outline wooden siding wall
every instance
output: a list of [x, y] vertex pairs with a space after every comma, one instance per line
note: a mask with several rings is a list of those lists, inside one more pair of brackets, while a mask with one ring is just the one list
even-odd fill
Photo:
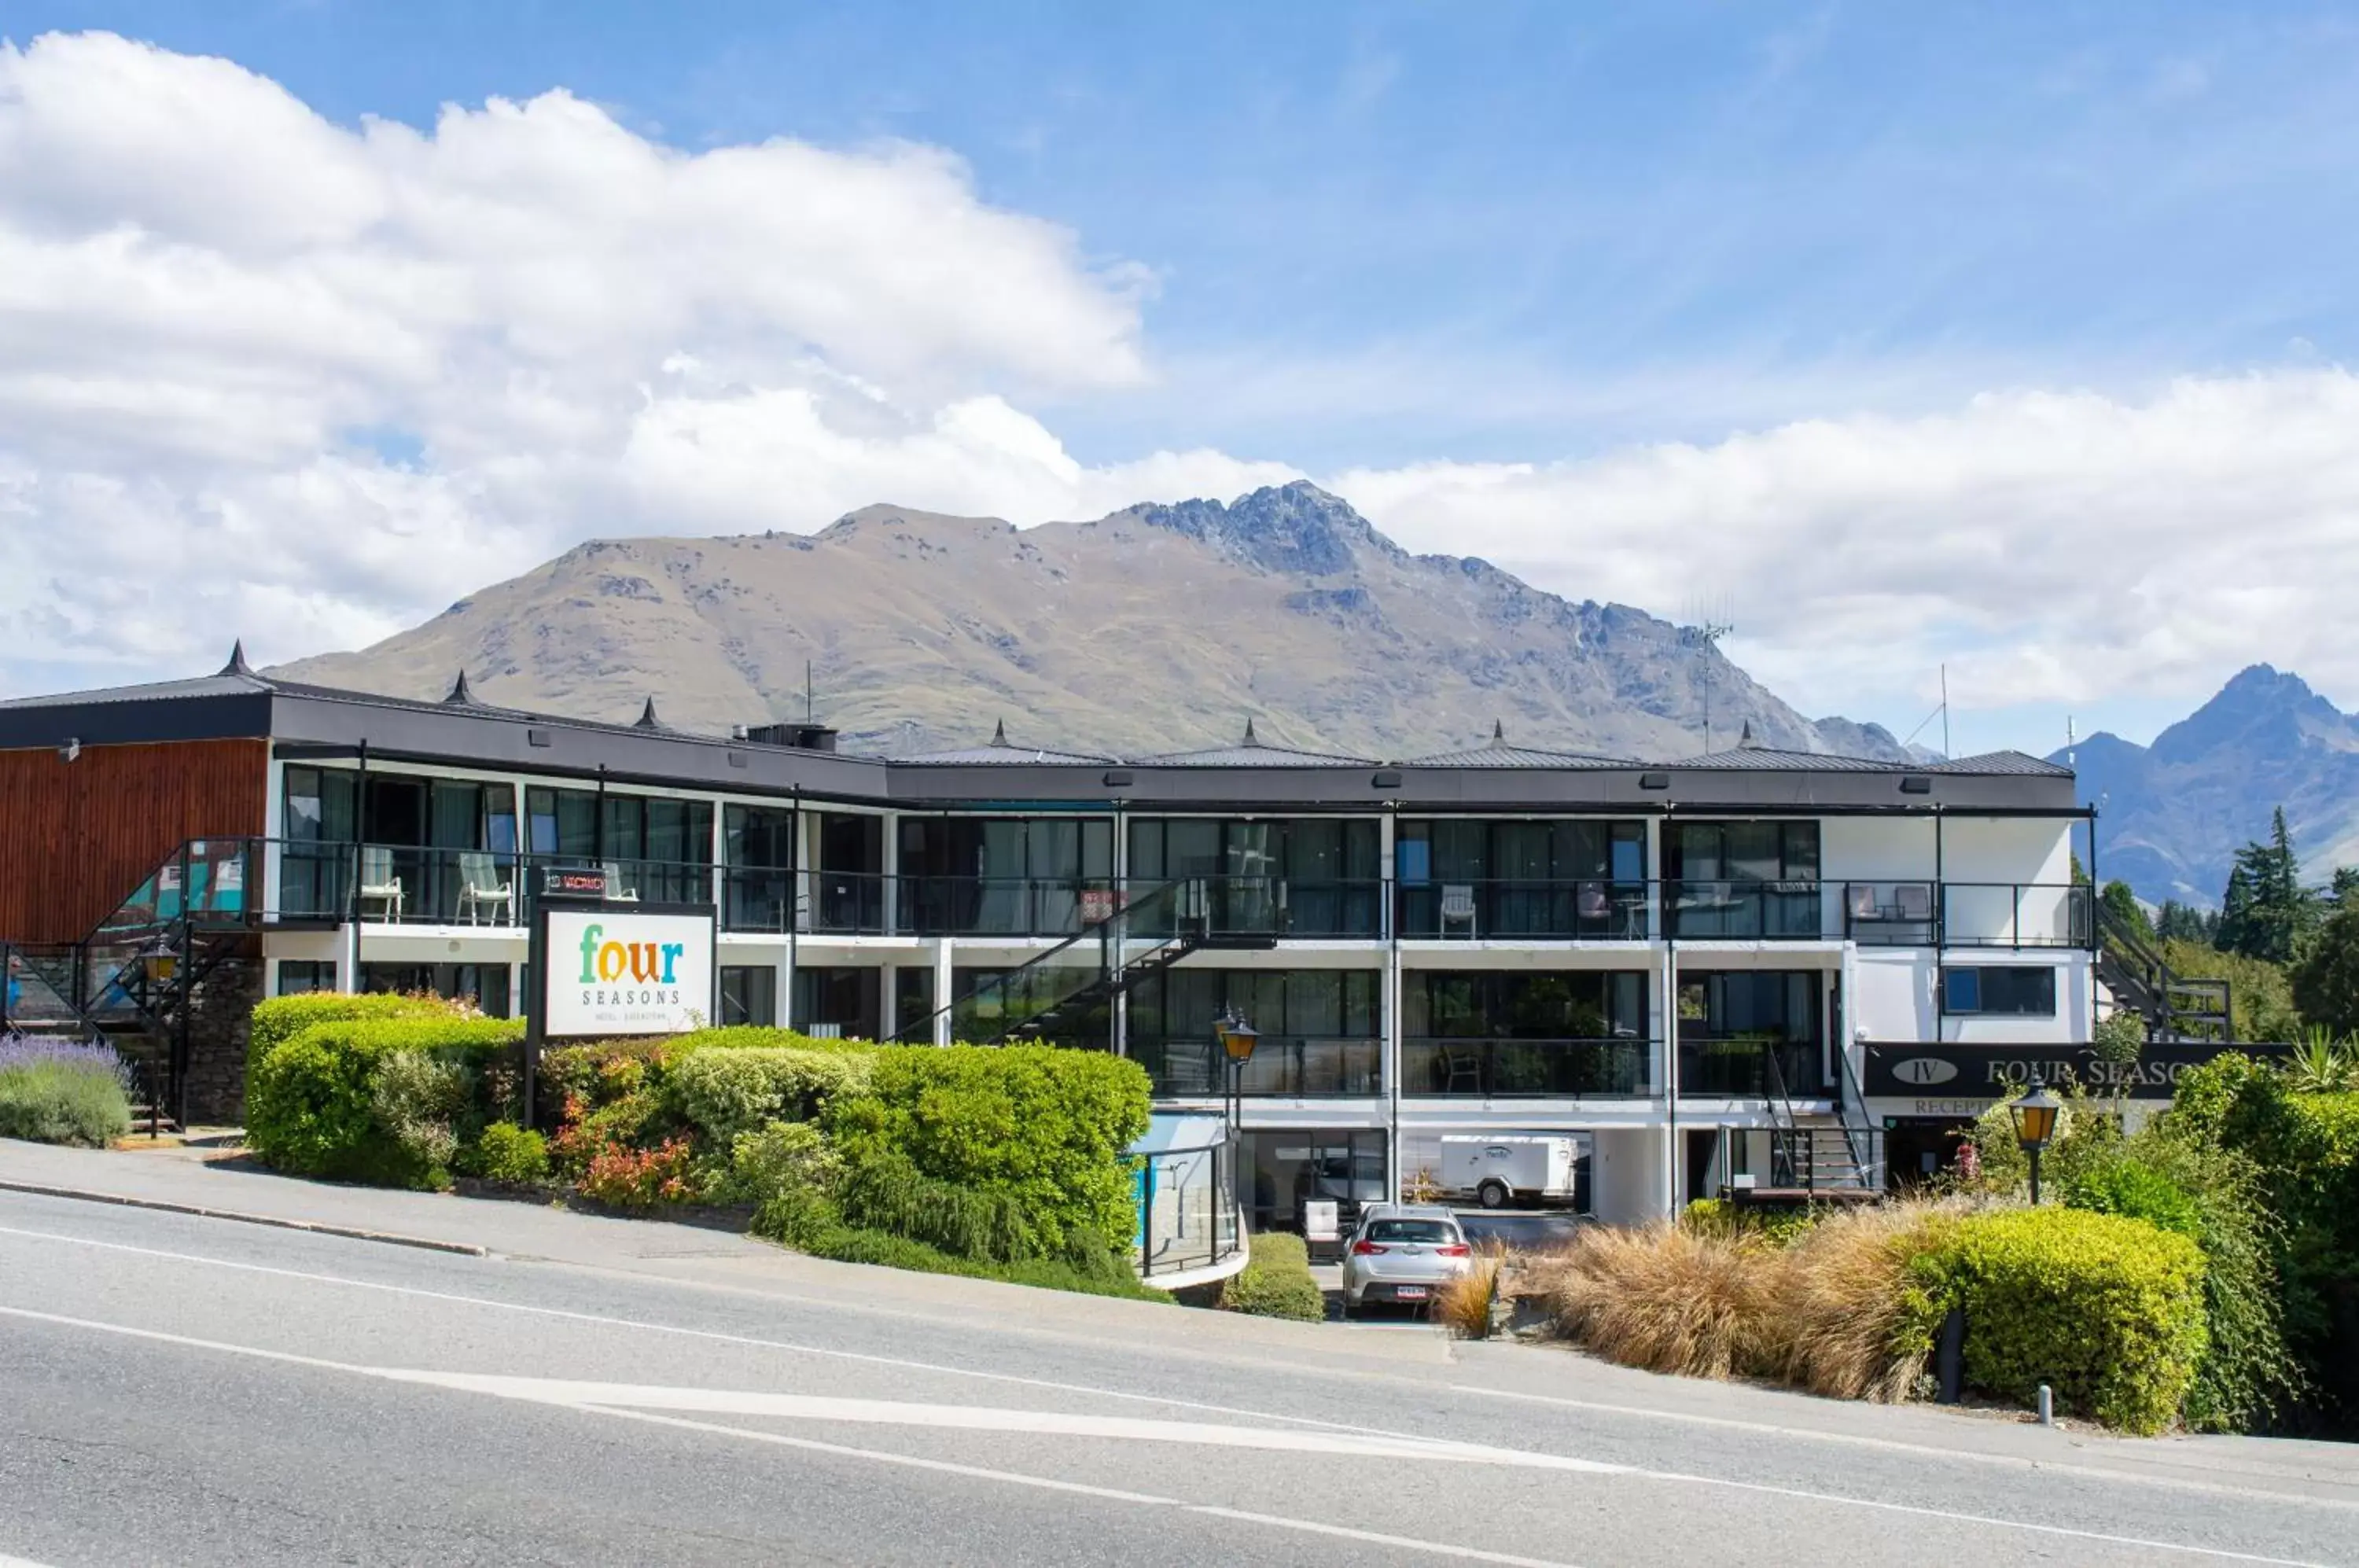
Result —
[[79, 941], [180, 844], [190, 838], [262, 834], [266, 820], [267, 746], [257, 738], [87, 746], [71, 764], [52, 748], [0, 750], [0, 939], [36, 942]]

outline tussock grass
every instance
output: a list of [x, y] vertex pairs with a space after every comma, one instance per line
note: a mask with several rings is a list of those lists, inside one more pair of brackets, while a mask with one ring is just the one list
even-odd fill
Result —
[[1431, 1314], [1460, 1337], [1477, 1339], [1487, 1338], [1492, 1334], [1493, 1306], [1506, 1267], [1508, 1253], [1504, 1244], [1495, 1239], [1478, 1246], [1471, 1259], [1468, 1270], [1441, 1286], [1435, 1295]]
[[1534, 1284], [1548, 1301], [1558, 1333], [1611, 1360], [1647, 1370], [1717, 1378], [1768, 1371], [1784, 1347], [1775, 1323], [1777, 1257], [1766, 1244], [1745, 1237], [1699, 1234], [1667, 1222], [1644, 1228], [1584, 1227], [1565, 1247], [1537, 1261], [1531, 1271]]
[[1968, 1204], [1890, 1204], [1837, 1213], [1820, 1222], [1773, 1259], [1774, 1331], [1779, 1340], [1773, 1368], [1785, 1380], [1821, 1396], [1893, 1403], [1908, 1399], [1920, 1375], [1940, 1322], [1939, 1307], [1910, 1279], [1910, 1259], [1938, 1249], [1940, 1236], [1967, 1212]]

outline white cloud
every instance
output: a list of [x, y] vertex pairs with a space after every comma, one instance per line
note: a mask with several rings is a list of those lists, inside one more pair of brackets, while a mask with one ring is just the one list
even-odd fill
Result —
[[[918, 146], [832, 150], [784, 140], [688, 154], [650, 140], [567, 93], [444, 111], [433, 127], [331, 125], [274, 83], [234, 66], [91, 34], [0, 52], [0, 692], [199, 670], [239, 632], [264, 659], [364, 643], [592, 535], [809, 528], [872, 500], [1036, 522], [1286, 481], [1295, 468], [1197, 449], [1099, 465], [1079, 461], [1032, 409], [1147, 383], [1141, 268], [1090, 265], [1066, 231], [984, 203], [954, 158]], [[2344, 589], [2359, 573], [2359, 376], [2308, 367], [2180, 381], [2136, 397], [2027, 390], [1987, 395], [1939, 416], [1834, 418], [1554, 463], [1431, 463], [1321, 476], [1412, 549], [1484, 555], [1555, 591], [1674, 611], [1707, 599], [1734, 602], [1745, 663], [1805, 708], [1908, 722], [1945, 660], [1962, 707], [2201, 695], [2239, 664], [2263, 657], [2359, 695], [2359, 654], [2343, 634]], [[1190, 373], [1176, 397], [1298, 373], [1281, 365]], [[1383, 407], [1419, 379], [1413, 364], [1356, 378]]]
[[1733, 601], [1753, 672], [1807, 708], [1898, 714], [1930, 693], [1941, 661], [1962, 705], [1982, 708], [2159, 694], [2196, 700], [2243, 663], [2264, 659], [2299, 670], [2331, 691], [2359, 691], [2359, 652], [2343, 634], [2343, 599], [2359, 567], [2359, 376], [2330, 368], [2177, 381], [2140, 399], [2038, 390], [1984, 395], [1954, 413], [1900, 420], [1872, 416], [1799, 422], [1706, 446], [1660, 444], [1561, 464], [1439, 464], [1338, 475], [1335, 485], [1409, 548], [1483, 554], [1547, 587], [1671, 611], [1701, 600]]

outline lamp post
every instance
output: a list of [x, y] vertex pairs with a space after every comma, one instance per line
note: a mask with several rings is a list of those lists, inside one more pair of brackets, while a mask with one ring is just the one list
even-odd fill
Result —
[[1228, 1088], [1227, 1110], [1233, 1194], [1241, 1210], [1243, 1205], [1242, 1160], [1242, 1073], [1258, 1043], [1257, 1030], [1232, 1009], [1215, 1018], [1213, 1029], [1226, 1059]]
[[2031, 1202], [2036, 1207], [2040, 1202], [2040, 1155], [2054, 1136], [2062, 1103], [2046, 1090], [2036, 1070], [2028, 1079], [2025, 1094], [2008, 1104], [2018, 1144], [2029, 1160]]

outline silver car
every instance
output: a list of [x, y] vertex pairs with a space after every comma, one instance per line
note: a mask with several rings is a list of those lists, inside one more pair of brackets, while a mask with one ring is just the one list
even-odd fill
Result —
[[1469, 1270], [1472, 1248], [1453, 1213], [1443, 1207], [1375, 1203], [1365, 1211], [1344, 1252], [1343, 1272], [1343, 1314], [1354, 1318], [1369, 1304], [1386, 1303], [1426, 1308], [1441, 1286]]

